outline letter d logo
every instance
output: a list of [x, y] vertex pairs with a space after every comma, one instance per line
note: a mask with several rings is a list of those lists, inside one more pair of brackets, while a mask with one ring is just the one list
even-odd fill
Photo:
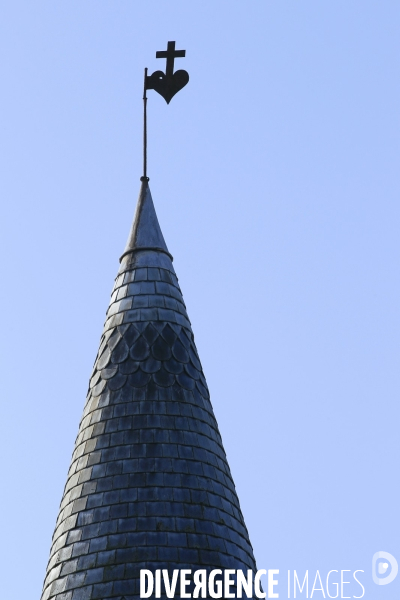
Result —
[[[378, 585], [385, 585], [391, 583], [396, 577], [398, 573], [398, 565], [397, 561], [394, 556], [387, 552], [381, 551], [374, 554], [372, 561], [372, 575], [374, 583]], [[391, 568], [389, 574], [385, 577], [378, 577], [377, 574], [381, 575], [387, 572], [390, 564]], [[389, 562], [382, 562], [382, 558]]]

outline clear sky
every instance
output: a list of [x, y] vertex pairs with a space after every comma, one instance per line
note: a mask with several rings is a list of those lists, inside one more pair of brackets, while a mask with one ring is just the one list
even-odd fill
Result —
[[130, 227], [140, 183], [143, 67], [152, 71], [165, 66], [154, 54], [172, 40], [188, 54], [175, 65], [190, 72], [190, 82], [168, 106], [155, 92], [149, 92], [149, 177], [156, 209], [181, 284], [228, 457], [259, 568], [280, 569], [279, 598], [285, 598], [285, 569], [320, 571], [324, 578], [330, 569], [362, 569], [367, 600], [393, 600], [400, 595], [400, 576], [389, 586], [374, 586], [371, 576], [371, 555], [383, 549], [400, 559], [399, 409], [400, 375], [399, 195], [400, 121], [400, 3], [396, 0], [286, 0], [230, 1], [42, 0], [38, 2], [14, 0], [2, 4], [0, 30], [1, 111], [0, 178], [1, 210], [0, 228], [2, 293], [1, 394], [1, 600], [39, 599], [55, 521], [113, 282]]

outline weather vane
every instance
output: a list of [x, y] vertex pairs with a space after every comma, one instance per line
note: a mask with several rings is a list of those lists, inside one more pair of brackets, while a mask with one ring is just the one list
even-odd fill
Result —
[[169, 41], [167, 45], [167, 51], [156, 51], [156, 58], [166, 58], [166, 68], [165, 73], [159, 70], [155, 71], [152, 75], [148, 75], [148, 68], [144, 69], [144, 91], [143, 95], [144, 107], [144, 123], [143, 146], [143, 175], [142, 180], [148, 180], [147, 173], [147, 96], [146, 94], [147, 90], [153, 89], [159, 93], [165, 100], [169, 104], [174, 95], [182, 89], [189, 82], [189, 74], [184, 70], [179, 70], [174, 72], [174, 64], [175, 58], [181, 58], [186, 56], [186, 50], [175, 50], [175, 41]]

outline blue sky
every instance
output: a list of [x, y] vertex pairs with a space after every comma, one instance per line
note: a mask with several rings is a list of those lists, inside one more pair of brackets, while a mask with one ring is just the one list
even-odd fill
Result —
[[399, 476], [400, 298], [399, 274], [400, 4], [391, 0], [182, 1], [82, 0], [29, 2], [17, 0], [4, 4], [0, 26], [1, 124], [0, 158], [2, 315], [2, 457], [1, 532], [2, 596], [8, 600], [39, 597], [56, 517], [111, 289], [131, 223], [140, 183], [143, 67], [152, 71], [165, 66], [154, 54], [172, 40], [188, 54], [175, 65], [190, 72], [190, 82], [168, 106], [155, 92], [149, 92], [149, 182], [161, 225], [178, 274], [259, 568], [281, 569], [279, 596], [285, 598], [285, 571], [362, 569], [367, 599], [391, 600], [400, 593], [400, 576], [389, 586], [374, 586], [370, 573], [372, 555], [382, 549], [400, 558]]

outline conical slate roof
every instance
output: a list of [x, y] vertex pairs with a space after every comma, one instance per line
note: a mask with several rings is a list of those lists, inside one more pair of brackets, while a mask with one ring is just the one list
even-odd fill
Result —
[[82, 417], [53, 539], [41, 600], [131, 600], [139, 598], [139, 570], [223, 568], [256, 570], [255, 560], [214, 414], [191, 327], [169, 253], [159, 226], [147, 180], [143, 180], [134, 222], [115, 283]]

